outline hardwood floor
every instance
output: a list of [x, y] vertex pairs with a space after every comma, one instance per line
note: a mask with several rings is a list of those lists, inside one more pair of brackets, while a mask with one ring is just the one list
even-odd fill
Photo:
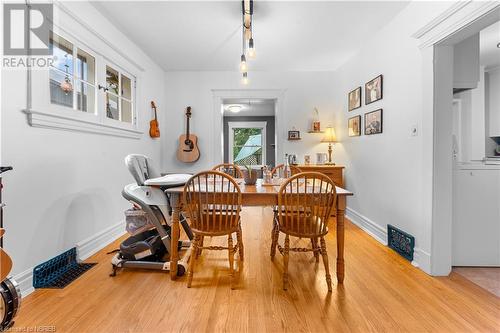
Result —
[[[278, 254], [273, 264], [269, 257], [272, 212], [270, 208], [244, 208], [242, 213], [245, 261], [237, 280], [237, 290], [230, 290], [227, 255], [221, 251], [204, 251], [195, 270], [192, 289], [186, 288], [186, 276], [172, 282], [168, 273], [152, 271], [121, 270], [115, 278], [109, 277], [111, 255], [106, 255], [107, 251], [116, 248], [117, 244], [112, 244], [88, 260], [100, 263], [64, 290], [38, 290], [25, 299], [13, 330], [52, 324], [58, 332], [209, 332], [224, 331], [277, 332], [282, 331], [299, 332], [364, 332], [368, 331], [387, 332], [500, 332], [500, 299], [455, 273], [443, 278], [430, 277], [350, 223], [346, 223], [346, 276], [344, 284], [339, 286], [334, 279], [333, 293], [328, 293], [322, 263], [316, 265], [312, 254], [295, 253], [290, 256], [290, 284], [287, 292], [282, 290], [282, 257]], [[335, 262], [335, 239], [333, 231], [327, 238], [330, 261]], [[331, 274], [335, 272], [335, 265], [331, 265]]]

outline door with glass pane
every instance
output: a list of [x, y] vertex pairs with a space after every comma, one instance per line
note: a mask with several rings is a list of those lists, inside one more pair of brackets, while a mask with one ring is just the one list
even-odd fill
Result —
[[228, 122], [229, 130], [228, 132], [229, 136], [229, 160], [236, 165], [247, 166], [261, 166], [266, 165], [266, 153], [265, 149], [266, 145], [266, 122]]

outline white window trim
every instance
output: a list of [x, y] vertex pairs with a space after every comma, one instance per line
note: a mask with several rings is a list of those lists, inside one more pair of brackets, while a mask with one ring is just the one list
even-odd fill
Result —
[[96, 108], [95, 113], [84, 112], [50, 103], [49, 73], [49, 69], [37, 70], [28, 69], [28, 88], [29, 86], [27, 108], [22, 110], [27, 116], [28, 124], [33, 127], [74, 131], [115, 136], [127, 138], [138, 139], [142, 138], [144, 132], [139, 129], [139, 118], [137, 112], [137, 100], [140, 100], [139, 91], [136, 82], [140, 76], [133, 71], [108, 60], [106, 56], [95, 51], [70, 33], [66, 33], [60, 27], [54, 26], [54, 33], [66, 39], [76, 47], [81, 49], [95, 57], [96, 65], [96, 86], [100, 85], [105, 85], [105, 71], [102, 75], [102, 66], [110, 65], [121, 70], [132, 79], [133, 89], [133, 124], [126, 123], [111, 119], [107, 119], [103, 101], [105, 97], [102, 90], [97, 89], [96, 100]]
[[267, 122], [228, 122], [228, 141], [229, 159], [230, 163], [234, 163], [233, 149], [234, 141], [234, 128], [260, 128], [262, 131], [262, 159], [263, 165], [254, 165], [253, 167], [261, 167], [267, 164], [266, 147], [267, 149], [266, 140], [266, 132]]

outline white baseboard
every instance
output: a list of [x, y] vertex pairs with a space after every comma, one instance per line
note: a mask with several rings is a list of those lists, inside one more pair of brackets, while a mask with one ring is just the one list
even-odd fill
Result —
[[[88, 258], [109, 244], [125, 234], [125, 221], [121, 221], [82, 241], [76, 244], [77, 252], [77, 260], [82, 261]], [[36, 289], [33, 288], [33, 267], [13, 277], [19, 284], [21, 294], [23, 298], [27, 296]]]
[[[354, 224], [363, 230], [375, 239], [384, 245], [387, 245], [387, 230], [378, 224], [359, 213], [351, 208], [347, 207], [346, 210], [346, 217]], [[428, 274], [431, 274], [430, 264], [431, 260], [430, 254], [426, 252], [419, 248], [415, 247], [414, 252], [414, 260], [410, 263], [414, 266], [419, 268]]]
[[387, 246], [387, 231], [379, 225], [351, 208], [347, 207], [346, 210], [346, 217], [353, 223], [366, 232], [371, 236], [381, 243]]
[[33, 282], [33, 268], [31, 268], [13, 277], [13, 278], [19, 285], [20, 290], [23, 298], [30, 294], [30, 293], [34, 291]]
[[77, 252], [77, 259], [82, 261], [88, 258], [109, 244], [125, 234], [125, 221], [121, 221], [113, 225], [94, 235], [76, 244]]

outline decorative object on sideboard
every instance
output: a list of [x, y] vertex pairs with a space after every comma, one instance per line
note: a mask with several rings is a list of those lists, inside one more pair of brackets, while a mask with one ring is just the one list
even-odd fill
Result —
[[300, 131], [299, 131], [294, 128], [292, 130], [288, 131], [288, 140], [291, 141], [297, 140], [301, 140], [300, 133]]
[[383, 110], [379, 109], [374, 111], [367, 113], [364, 115], [365, 135], [379, 134], [383, 132]]
[[154, 120], [153, 118], [150, 122], [150, 128], [149, 133], [151, 138], [156, 138], [160, 137], [160, 133], [159, 126], [157, 118], [157, 111], [156, 106], [154, 101], [151, 101], [151, 107], [154, 112]]
[[357, 88], [353, 90], [348, 93], [348, 111], [352, 111], [353, 110], [361, 107], [361, 87], [357, 87]]
[[332, 126], [328, 126], [326, 129], [325, 133], [326, 133], [321, 142], [326, 143], [328, 143], [328, 161], [324, 164], [330, 165], [334, 165], [336, 164], [332, 162], [332, 145], [336, 143], [338, 141], [337, 140], [334, 128]]
[[365, 84], [365, 105], [367, 105], [374, 102], [382, 99], [383, 97], [383, 75], [380, 75], [366, 83]]
[[349, 137], [361, 136], [361, 116], [359, 115], [348, 119], [348, 133]]
[[324, 165], [327, 160], [327, 154], [325, 153], [316, 153], [316, 165]]
[[306, 165], [310, 165], [311, 161], [311, 156], [309, 155], [304, 155], [304, 164]]
[[200, 152], [198, 148], [197, 143], [198, 139], [196, 135], [190, 133], [190, 119], [192, 114], [190, 105], [186, 110], [186, 134], [180, 135], [179, 140], [179, 146], [177, 152], [177, 156], [178, 160], [182, 162], [189, 163], [196, 162], [200, 156]]

